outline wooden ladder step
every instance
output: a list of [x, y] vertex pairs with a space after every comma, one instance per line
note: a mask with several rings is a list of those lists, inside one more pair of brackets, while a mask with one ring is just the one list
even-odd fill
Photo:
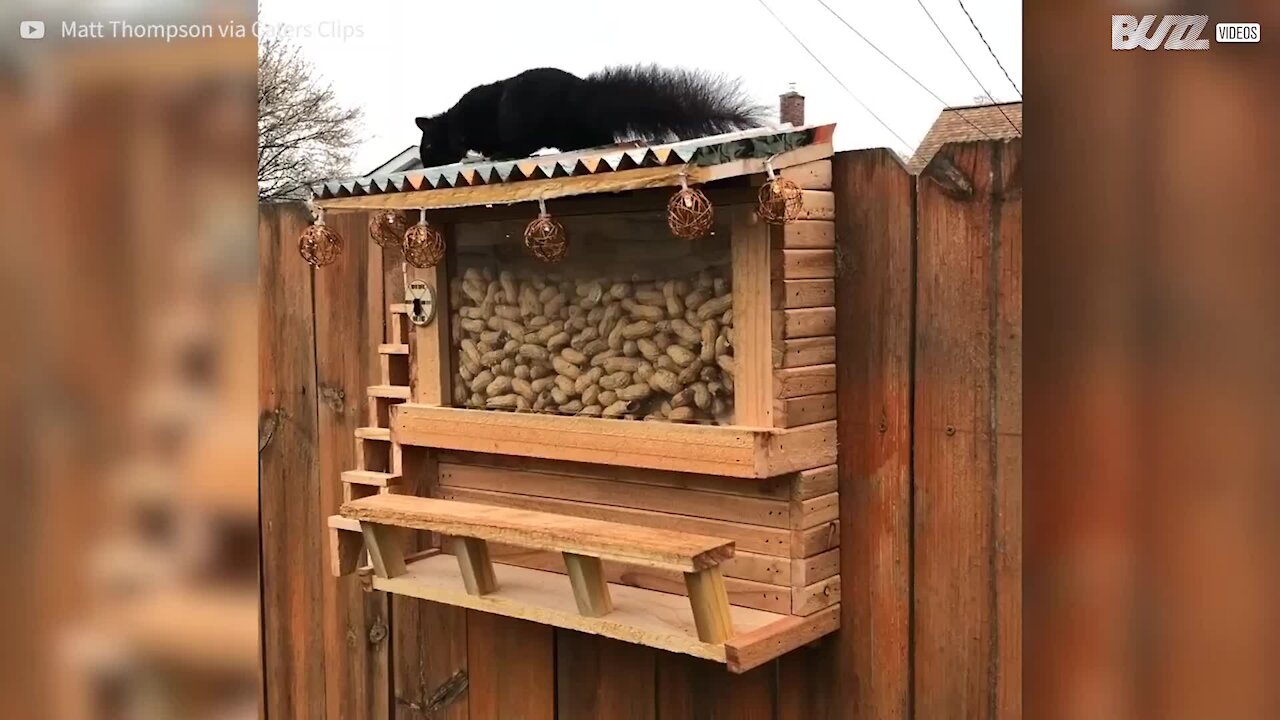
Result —
[[558, 551], [636, 565], [691, 573], [714, 567], [734, 554], [734, 541], [700, 535], [548, 513], [405, 495], [380, 495], [352, 501], [343, 505], [340, 511], [343, 517], [372, 523], [437, 532], [445, 535], [505, 543], [533, 549]]
[[407, 343], [385, 343], [379, 345], [378, 352], [385, 355], [408, 355], [409, 351], [409, 347]]
[[391, 441], [390, 429], [378, 427], [361, 427], [356, 429], [355, 434], [356, 437], [364, 440]]
[[391, 399], [408, 400], [411, 395], [411, 390], [409, 386], [385, 385], [368, 386], [368, 396]]
[[363, 470], [351, 470], [342, 472], [341, 477], [343, 482], [351, 484], [370, 485], [380, 487], [390, 487], [399, 484], [401, 475], [396, 474]]

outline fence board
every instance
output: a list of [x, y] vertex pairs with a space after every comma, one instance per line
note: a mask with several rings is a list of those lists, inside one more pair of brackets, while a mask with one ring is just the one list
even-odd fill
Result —
[[[364, 394], [366, 386], [379, 383], [377, 347], [383, 334], [381, 274], [371, 279], [370, 261], [381, 262], [375, 255], [371, 258], [364, 214], [349, 214], [333, 217], [329, 223], [348, 241], [335, 263], [314, 274], [315, 335], [318, 409], [319, 496], [297, 498], [295, 502], [319, 502], [318, 514], [322, 519], [337, 513], [342, 500], [340, 473], [356, 467], [354, 431], [365, 422]], [[386, 637], [389, 623], [386, 594], [363, 592], [358, 576], [340, 578], [324, 577], [323, 587], [326, 688], [328, 717], [379, 720], [389, 715], [388, 644]]]
[[839, 467], [841, 519], [842, 628], [838, 659], [843, 697], [840, 717], [898, 719], [910, 717], [911, 418], [912, 328], [914, 270], [914, 180], [887, 149], [838, 154], [834, 166], [834, 184], [842, 200], [837, 207], [837, 248], [842, 258], [837, 283]]
[[319, 513], [319, 475], [316, 380], [311, 268], [297, 257], [296, 239], [309, 220], [298, 206], [266, 206], [259, 211], [261, 287], [259, 362], [259, 400], [266, 446], [260, 452], [260, 528], [262, 568], [262, 596], [265, 713], [268, 718], [322, 718], [326, 717], [325, 634], [316, 630], [324, 626], [321, 584], [329, 579], [322, 556], [323, 520]]
[[470, 715], [475, 720], [518, 718], [522, 720], [550, 720], [555, 717], [555, 680], [554, 627], [476, 611], [467, 611]]
[[[266, 717], [378, 717], [392, 707], [395, 718], [462, 720], [497, 718], [829, 718], [1012, 718], [1020, 715], [1021, 451], [1021, 194], [993, 202], [991, 193], [1019, 176], [1020, 145], [984, 143], [942, 149], [972, 179], [976, 195], [966, 202], [947, 198], [931, 180], [911, 178], [887, 150], [841, 153], [833, 160], [833, 193], [840, 198], [835, 219], [837, 380], [843, 631], [740, 677], [713, 663], [408, 598], [378, 604], [377, 596], [325, 585], [322, 521], [337, 499], [336, 471], [353, 465], [351, 430], [364, 421], [358, 405], [389, 303], [403, 300], [400, 254], [367, 244], [363, 215], [335, 219], [349, 244], [343, 259], [316, 274], [297, 258], [295, 241], [307, 218], [296, 208], [265, 208], [261, 214], [262, 306], [261, 408], [282, 413], [261, 462]], [[403, 459], [408, 491], [425, 493], [434, 479], [434, 462], [428, 452], [408, 448]], [[369, 641], [387, 629], [389, 641]]]
[[595, 720], [603, 718], [616, 718], [620, 720], [654, 720], [657, 716], [655, 702], [657, 662], [656, 657], [659, 651], [651, 648], [561, 629], [556, 635], [556, 683], [558, 720]]
[[[434, 720], [466, 720], [471, 717], [468, 651], [468, 611], [461, 608], [400, 596], [392, 596], [391, 601], [394, 716], [399, 720], [417, 720], [427, 716]], [[430, 495], [429, 484], [436, 471], [434, 458], [429, 450], [415, 447], [403, 447], [403, 492], [421, 495]], [[413, 533], [410, 549], [425, 547], [425, 533]]]
[[996, 182], [1004, 201], [997, 204], [992, 213], [994, 247], [993, 254], [997, 259], [995, 313], [992, 331], [995, 337], [995, 431], [996, 493], [994, 543], [998, 674], [996, 678], [996, 718], [1014, 720], [1022, 717], [1022, 473], [1022, 272], [1021, 140], [1015, 140], [1004, 147], [996, 146]]
[[[999, 366], [1002, 294], [1012, 290], [1014, 275], [1001, 265], [1000, 236], [993, 220], [1002, 212], [993, 196], [999, 176], [998, 144], [949, 145], [940, 152], [970, 179], [975, 192], [970, 200], [949, 199], [935, 182], [922, 176], [918, 189], [918, 253], [915, 408], [914, 602], [916, 630], [914, 682], [916, 717], [987, 718], [997, 716], [998, 688], [1003, 672], [999, 631], [1002, 597], [1014, 588], [996, 578], [998, 509], [1016, 483], [1016, 470], [1010, 470], [999, 484], [1001, 460], [996, 431], [1001, 409]], [[1006, 618], [1015, 609], [1004, 606]]]

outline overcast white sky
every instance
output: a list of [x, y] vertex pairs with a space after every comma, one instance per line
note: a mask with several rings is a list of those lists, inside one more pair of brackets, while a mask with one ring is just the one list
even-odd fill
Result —
[[[870, 116], [801, 48], [755, 0], [646, 0], [630, 3], [601, 0], [472, 0], [445, 2], [425, 0], [261, 0], [258, 19], [268, 27], [292, 26], [305, 36], [296, 41], [344, 102], [365, 109], [363, 142], [356, 152], [354, 173], [364, 173], [420, 139], [413, 117], [444, 111], [472, 86], [505, 78], [532, 67], [549, 66], [584, 75], [606, 65], [647, 62], [702, 68], [740, 76], [756, 100], [776, 109], [778, 96], [793, 82], [806, 99], [806, 122], [837, 122], [836, 148], [892, 147], [909, 155], [936, 117], [943, 105], [878, 55], [815, 0], [764, 0], [849, 88], [910, 145], [906, 146]], [[971, 104], [983, 91], [956, 58], [915, 0], [825, 0], [828, 5], [951, 106]], [[958, 0], [921, 0], [996, 100], [1019, 99], [965, 17]], [[967, 8], [1017, 85], [1022, 88], [1022, 12], [1019, 0], [964, 0]]]

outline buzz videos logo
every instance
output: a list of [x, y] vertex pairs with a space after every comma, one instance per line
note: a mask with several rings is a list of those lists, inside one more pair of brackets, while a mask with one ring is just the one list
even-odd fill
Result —
[[[1124, 51], [1141, 48], [1150, 52], [1159, 49], [1179, 51], [1202, 51], [1211, 49], [1210, 40], [1203, 36], [1209, 20], [1208, 15], [1145, 15], [1140, 18], [1130, 15], [1112, 15], [1112, 49]], [[1260, 41], [1260, 25], [1256, 23], [1218, 23], [1215, 27], [1215, 40], [1220, 43], [1256, 43]]]

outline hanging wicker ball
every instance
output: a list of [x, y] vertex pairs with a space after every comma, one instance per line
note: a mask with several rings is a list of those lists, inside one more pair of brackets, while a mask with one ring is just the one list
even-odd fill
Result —
[[301, 255], [305, 261], [317, 268], [328, 265], [335, 261], [343, 249], [343, 241], [340, 235], [328, 226], [317, 223], [306, 228], [300, 235], [298, 248]]
[[681, 239], [692, 240], [704, 237], [711, 231], [714, 219], [714, 210], [712, 204], [703, 192], [695, 188], [686, 187], [673, 194], [668, 203], [668, 225], [673, 235]]
[[795, 182], [781, 177], [775, 177], [766, 182], [759, 190], [758, 215], [768, 223], [778, 225], [789, 223], [797, 219], [803, 207], [803, 191]]
[[439, 230], [424, 222], [419, 222], [408, 229], [404, 234], [401, 248], [406, 262], [418, 268], [428, 268], [436, 266], [444, 258], [445, 250], [445, 243], [443, 235]]
[[525, 231], [524, 236], [525, 245], [534, 256], [543, 262], [554, 263], [561, 261], [567, 255], [568, 243], [565, 229], [562, 224], [546, 215], [541, 215], [530, 222]]
[[394, 210], [376, 211], [369, 219], [369, 233], [374, 242], [383, 247], [396, 247], [401, 245], [403, 236], [411, 225], [410, 219], [405, 213]]

